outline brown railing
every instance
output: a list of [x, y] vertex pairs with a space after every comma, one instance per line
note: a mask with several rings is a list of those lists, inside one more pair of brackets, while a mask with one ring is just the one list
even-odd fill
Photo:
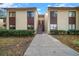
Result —
[[9, 17], [9, 25], [15, 25], [16, 21], [15, 22], [16, 18], [14, 17]]
[[57, 24], [57, 17], [50, 17], [50, 24]]
[[69, 24], [76, 24], [76, 17], [69, 17]]
[[27, 24], [30, 25], [34, 25], [34, 17], [30, 17], [32, 18], [27, 18]]

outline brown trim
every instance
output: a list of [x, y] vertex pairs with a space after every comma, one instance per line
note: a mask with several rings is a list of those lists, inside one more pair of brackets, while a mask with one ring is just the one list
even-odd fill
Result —
[[15, 16], [11, 17], [10, 16], [11, 11], [10, 13], [9, 11], [9, 28], [10, 30], [10, 25], [15, 25], [15, 29], [16, 29], [16, 12], [11, 12], [14, 13], [15, 13]]
[[[54, 14], [54, 11], [50, 11], [50, 24], [57, 24], [57, 16], [53, 16]], [[52, 15], [52, 14], [53, 14], [53, 15]]]
[[57, 24], [57, 17], [50, 17], [50, 24]]
[[9, 17], [9, 24], [11, 25], [15, 25], [15, 17]]
[[76, 24], [76, 17], [69, 17], [69, 24]]
[[38, 15], [38, 19], [39, 17], [43, 17], [44, 19], [44, 15]]
[[66, 10], [70, 9], [71, 10], [75, 10], [75, 9], [79, 10], [79, 7], [48, 7], [48, 10], [52, 10], [50, 9], [56, 10], [54, 9], [61, 10]]
[[34, 25], [34, 17], [30, 18], [27, 17], [27, 24], [30, 25]]
[[[33, 26], [33, 30], [34, 28], [34, 17], [28, 16], [28, 12], [27, 14], [27, 26], [30, 25], [32, 25]], [[32, 12], [34, 13], [33, 10]], [[27, 27], [27, 29], [28, 29], [28, 28]]]
[[23, 11], [27, 10], [30, 11], [28, 10], [33, 11], [38, 10], [34, 7], [30, 8], [2, 8], [8, 10], [10, 12], [15, 12], [16, 10]]
[[74, 24], [75, 26], [75, 31], [76, 29], [76, 17], [69, 17], [69, 24], [72, 24], [70, 25]]
[[[56, 16], [54, 16], [51, 14], [55, 12], [53, 11], [50, 11], [50, 24], [56, 24], [56, 31], [58, 28], [57, 18], [57, 14]], [[58, 11], [54, 11], [56, 12]]]

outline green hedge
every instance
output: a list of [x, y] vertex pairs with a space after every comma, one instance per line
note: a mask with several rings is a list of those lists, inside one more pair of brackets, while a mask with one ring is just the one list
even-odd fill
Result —
[[61, 30], [50, 30], [50, 34], [55, 35], [62, 35], [66, 34], [71, 35], [79, 35], [79, 30], [67, 30], [69, 31]]
[[58, 30], [58, 34], [65, 35], [63, 34], [67, 34], [67, 31], [63, 30]]
[[57, 35], [58, 34], [58, 30], [50, 30], [50, 34], [53, 35]]
[[71, 35], [79, 35], [79, 30], [68, 30], [68, 34]]
[[57, 35], [62, 34], [60, 35], [67, 34], [67, 31], [61, 30], [50, 30], [50, 33], [53, 35]]
[[7, 36], [5, 37], [10, 36], [33, 36], [34, 34], [34, 30], [0, 30], [0, 36]]

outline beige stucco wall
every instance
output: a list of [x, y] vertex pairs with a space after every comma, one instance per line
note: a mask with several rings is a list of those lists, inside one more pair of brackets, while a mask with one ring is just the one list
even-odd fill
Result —
[[3, 24], [4, 25], [3, 19], [0, 19], [0, 29], [3, 29], [4, 28]]
[[76, 30], [79, 30], [79, 11], [76, 11]]
[[[16, 10], [16, 30], [27, 30], [27, 10]], [[58, 11], [57, 22], [58, 28], [56, 29], [61, 30], [68, 30], [68, 11], [70, 10], [56, 10]], [[50, 31], [50, 12], [48, 10], [45, 15], [45, 30], [48, 34]], [[35, 15], [34, 22], [34, 28], [35, 32], [37, 32], [38, 24], [38, 12], [36, 11], [34, 11]], [[76, 29], [79, 30], [79, 11], [76, 10]], [[7, 29], [9, 29], [9, 14], [7, 12], [7, 21], [6, 19], [7, 23]], [[53, 11], [53, 10], [52, 9], [52, 11]]]
[[[57, 10], [57, 26], [58, 28], [56, 29], [61, 30], [68, 30], [69, 23], [68, 25], [69, 22], [68, 21], [68, 12], [71, 11], [76, 11], [76, 30], [79, 30], [79, 11], [77, 10]], [[46, 23], [47, 25], [46, 24], [47, 28], [46, 26], [47, 30], [47, 33], [51, 32], [50, 31], [50, 10], [46, 12], [49, 14], [46, 16], [45, 17]], [[52, 9], [51, 11], [53, 11]]]
[[38, 21], [38, 13], [39, 12], [35, 11], [35, 15], [34, 22], [34, 27], [35, 33], [37, 33]]
[[45, 22], [45, 31], [46, 33], [48, 28], [47, 23], [48, 23], [47, 20], [48, 16], [47, 15], [49, 14], [45, 13], [45, 20], [44, 18]]
[[39, 17], [38, 20], [44, 20], [44, 18], [43, 17]]
[[[29, 10], [16, 10], [16, 30], [27, 30], [27, 11]], [[37, 32], [38, 20], [38, 12], [36, 11], [33, 12], [35, 13], [34, 20], [34, 28], [35, 32]], [[6, 19], [7, 23], [7, 29], [9, 29], [9, 12], [7, 12], [7, 21]]]
[[9, 29], [9, 12], [7, 10], [7, 14], [6, 23], [6, 29], [10, 30]]
[[25, 11], [16, 11], [16, 30], [27, 30], [27, 12]]
[[64, 10], [59, 10], [57, 13], [57, 24], [58, 30], [68, 30], [68, 11]]
[[48, 12], [48, 22], [47, 20], [48, 24], [48, 28], [47, 31], [48, 29], [47, 33], [50, 33], [50, 12]]
[[50, 31], [50, 12], [47, 11], [45, 15], [45, 29], [46, 33], [49, 33]]

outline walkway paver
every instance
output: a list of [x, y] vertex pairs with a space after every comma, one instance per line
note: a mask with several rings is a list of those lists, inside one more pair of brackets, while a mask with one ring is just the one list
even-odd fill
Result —
[[24, 56], [78, 56], [79, 54], [79, 53], [74, 50], [63, 44], [59, 41], [53, 37], [47, 34], [37, 34], [28, 48], [25, 53]]

